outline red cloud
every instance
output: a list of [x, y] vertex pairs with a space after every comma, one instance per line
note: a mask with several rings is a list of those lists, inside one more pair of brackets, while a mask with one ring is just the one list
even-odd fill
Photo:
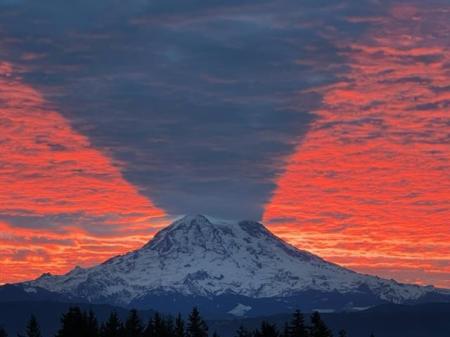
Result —
[[54, 110], [38, 91], [26, 84], [16, 75], [12, 66], [7, 63], [0, 63], [0, 219], [4, 219], [0, 226], [0, 283], [32, 278], [43, 271], [64, 272], [75, 264], [90, 264], [101, 261], [111, 256], [137, 247], [145, 241], [151, 227], [157, 225], [165, 213], [156, 207], [133, 186], [125, 180], [116, 164], [107, 156], [92, 146], [86, 137], [74, 131], [67, 120]]
[[323, 89], [323, 104], [309, 132], [289, 159], [285, 173], [278, 179], [276, 192], [265, 208], [264, 221], [272, 224], [272, 229], [302, 248], [309, 249], [328, 259], [355, 269], [409, 282], [428, 283], [450, 287], [450, 167], [449, 116], [450, 60], [448, 14], [449, 8], [417, 8], [399, 6], [392, 9], [392, 16], [373, 21], [378, 25], [362, 40], [345, 44], [351, 69], [338, 83]]

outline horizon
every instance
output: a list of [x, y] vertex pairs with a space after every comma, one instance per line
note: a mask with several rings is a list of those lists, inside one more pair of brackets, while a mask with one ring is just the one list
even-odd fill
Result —
[[[142, 245], [134, 250], [126, 252], [122, 254], [108, 257], [105, 260], [93, 265], [84, 267], [76, 265], [63, 274], [53, 274], [48, 272], [44, 272], [36, 278], [37, 279], [47, 275], [56, 276], [63, 276], [77, 269], [91, 269], [103, 264], [108, 261], [114, 258], [130, 254], [136, 251], [140, 251], [147, 245], [151, 242], [158, 233], [175, 224], [181, 221], [186, 219], [203, 217], [207, 219], [209, 223], [215, 224], [219, 222], [224, 225], [228, 225], [235, 224], [239, 223], [243, 221], [248, 221], [255, 222], [261, 225], [277, 238], [282, 240], [286, 244], [290, 245], [296, 249], [301, 250], [301, 248], [293, 245], [288, 242], [275, 234], [260, 221], [249, 219], [226, 219], [213, 217], [209, 215], [205, 214], [195, 213], [190, 214], [180, 215], [175, 217], [166, 225], [161, 228]], [[431, 284], [417, 284], [420, 286], [427, 287], [431, 287], [439, 289], [450, 290], [450, 288], [436, 287]], [[23, 280], [26, 282], [35, 280], [34, 278], [29, 280]], [[376, 276], [378, 275], [373, 275], [361, 273], [364, 275]], [[0, 285], [6, 285], [10, 283], [0, 283]], [[330, 261], [324, 260], [328, 263], [332, 263]], [[345, 267], [338, 264], [338, 266], [345, 268]], [[393, 279], [397, 282], [400, 281]], [[23, 282], [22, 280], [17, 283]], [[346, 268], [350, 270], [352, 269]], [[320, 256], [317, 257], [321, 258]]]
[[211, 1], [204, 3], [195, 0], [151, 1], [80, 0], [75, 3], [47, 0], [0, 0], [0, 285], [34, 279], [44, 273], [65, 274], [75, 266], [94, 266], [109, 258], [137, 249], [181, 214], [195, 212], [225, 219], [255, 219], [288, 243], [351, 270], [401, 282], [450, 289], [450, 29], [448, 0], [346, 0], [312, 1], [280, 0]]

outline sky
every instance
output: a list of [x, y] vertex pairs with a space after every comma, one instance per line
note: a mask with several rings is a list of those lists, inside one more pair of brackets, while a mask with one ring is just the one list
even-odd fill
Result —
[[53, 0], [0, 0], [0, 283], [17, 282], [34, 278], [45, 272], [64, 273], [76, 266], [91, 266], [110, 257], [140, 247], [171, 220], [183, 214], [203, 213], [227, 219], [256, 219], [293, 244], [351, 269], [404, 282], [450, 287], [450, 23], [450, 1], [352, 0], [208, 0], [106, 0], [69, 2]]

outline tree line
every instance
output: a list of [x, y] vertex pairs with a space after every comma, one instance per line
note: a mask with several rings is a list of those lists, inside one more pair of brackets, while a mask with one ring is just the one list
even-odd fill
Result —
[[[186, 321], [179, 314], [175, 317], [169, 316], [163, 316], [157, 312], [144, 324], [136, 310], [131, 310], [123, 323], [116, 312], [112, 312], [107, 320], [100, 324], [93, 311], [83, 311], [78, 307], [71, 307], [68, 312], [62, 315], [60, 327], [55, 337], [210, 337], [209, 328], [197, 308], [193, 308]], [[305, 318], [301, 311], [297, 310], [292, 315], [291, 319], [280, 330], [276, 325], [265, 320], [261, 322], [260, 327], [250, 331], [241, 325], [237, 330], [234, 337], [334, 337], [332, 331], [323, 320], [318, 312], [314, 312], [310, 318], [310, 324], [306, 323]], [[31, 316], [26, 327], [24, 336], [18, 333], [17, 337], [43, 337], [36, 316]], [[340, 330], [337, 337], [348, 337], [345, 330]], [[0, 337], [8, 337], [6, 331], [0, 327]], [[211, 337], [219, 337], [215, 331]], [[375, 337], [372, 333], [371, 337]]]

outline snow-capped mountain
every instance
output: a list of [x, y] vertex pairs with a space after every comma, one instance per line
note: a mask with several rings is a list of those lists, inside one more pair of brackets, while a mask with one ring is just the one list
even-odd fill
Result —
[[328, 262], [312, 254], [293, 247], [274, 235], [260, 223], [252, 221], [224, 221], [201, 215], [183, 217], [161, 231], [141, 249], [111, 259], [98, 266], [86, 269], [78, 267], [63, 276], [44, 275], [33, 281], [20, 284], [26, 293], [46, 292], [57, 294], [66, 299], [76, 299], [96, 303], [108, 303], [125, 306], [150, 307], [168, 311], [182, 311], [194, 305], [206, 306], [208, 311], [218, 313], [227, 313], [239, 315], [282, 311], [294, 306], [310, 309], [338, 309], [346, 307], [369, 306], [383, 302], [404, 303], [421, 301], [427, 298], [450, 296], [449, 292], [431, 287], [400, 284], [394, 281], [357, 273]]

